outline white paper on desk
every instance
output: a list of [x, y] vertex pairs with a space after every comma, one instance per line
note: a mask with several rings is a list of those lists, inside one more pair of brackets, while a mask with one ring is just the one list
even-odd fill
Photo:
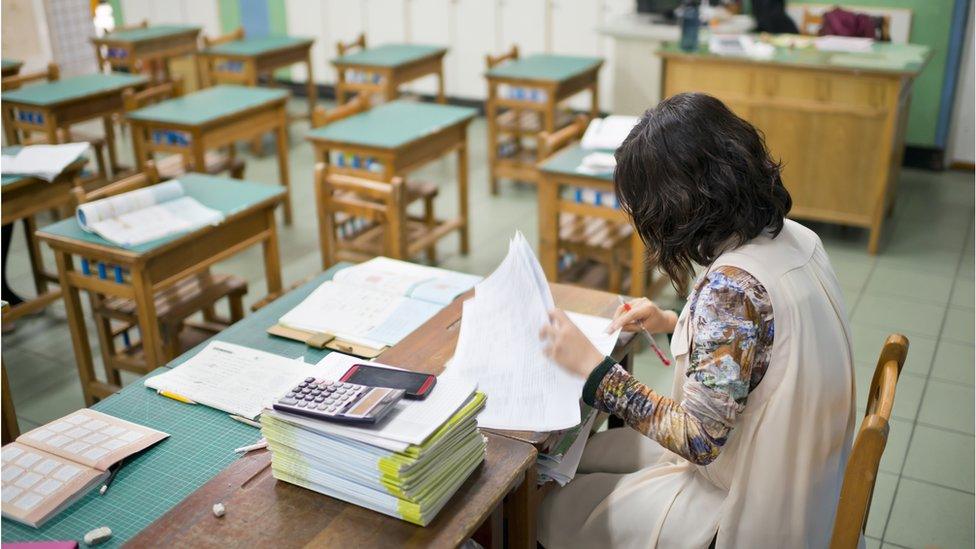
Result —
[[[353, 427], [337, 423], [311, 420], [303, 422], [300, 418], [290, 415], [288, 421], [301, 424], [307, 428], [350, 438], [396, 451], [402, 451], [403, 444], [420, 444], [456, 413], [475, 391], [474, 383], [459, 379], [445, 379], [439, 376], [437, 382], [427, 399], [421, 400], [401, 400], [390, 414], [375, 426]], [[390, 366], [364, 360], [337, 352], [331, 352], [314, 367], [316, 377], [339, 380], [353, 364], [364, 364], [386, 368]]]
[[595, 119], [590, 122], [581, 140], [581, 146], [586, 149], [597, 149], [614, 150], [620, 147], [633, 128], [638, 122], [640, 118], [633, 116], [611, 115], [601, 119]]
[[470, 289], [481, 280], [479, 276], [456, 272], [444, 269], [416, 264], [384, 257], [377, 257], [366, 262], [339, 271], [334, 277], [335, 281], [405, 297], [446, 305], [459, 295]]
[[319, 375], [315, 368], [285, 357], [229, 343], [215, 341], [187, 361], [165, 373], [150, 378], [145, 381], [145, 386], [160, 391], [172, 392], [204, 405], [254, 420], [263, 409], [309, 375]]
[[[525, 238], [518, 232], [511, 242], [508, 254], [495, 272], [475, 287], [475, 296], [464, 303], [459, 336], [455, 354], [441, 378], [460, 378], [476, 383], [479, 391], [487, 394], [486, 408], [478, 417], [479, 426], [489, 428], [538, 431], [550, 431], [570, 428], [580, 423], [579, 399], [585, 380], [570, 374], [544, 356], [539, 334], [543, 325], [548, 322], [548, 311], [554, 308], [554, 302], [540, 265]], [[608, 335], [603, 333], [610, 320], [569, 312], [570, 317], [604, 354], [610, 354], [619, 333]]]
[[4, 155], [0, 164], [0, 172], [6, 175], [12, 174], [33, 176], [49, 182], [53, 180], [90, 148], [88, 143], [69, 143], [53, 145], [45, 144], [24, 146], [16, 155]]

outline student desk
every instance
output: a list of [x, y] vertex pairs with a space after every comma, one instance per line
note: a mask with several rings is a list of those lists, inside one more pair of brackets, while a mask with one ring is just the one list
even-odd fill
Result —
[[[445, 231], [457, 229], [460, 233], [462, 254], [468, 253], [469, 246], [468, 229], [468, 197], [467, 126], [477, 113], [476, 109], [400, 100], [378, 106], [368, 111], [311, 131], [306, 137], [314, 146], [317, 159], [330, 164], [330, 152], [336, 152], [340, 159], [345, 152], [366, 160], [373, 159], [380, 167], [375, 171], [369, 169], [377, 164], [362, 162], [358, 165], [349, 166], [333, 163], [330, 170], [388, 182], [395, 176], [403, 176], [431, 161], [457, 151], [458, 201], [458, 218], [446, 222]], [[320, 234], [323, 258], [326, 258], [326, 236]], [[320, 231], [324, 225], [321, 217], [319, 223]]]
[[[558, 275], [559, 257], [560, 213], [564, 212], [583, 216], [601, 218], [616, 222], [631, 222], [626, 213], [612, 205], [597, 205], [582, 202], [571, 198], [577, 189], [614, 194], [613, 171], [601, 173], [582, 173], [577, 170], [586, 155], [596, 151], [582, 148], [577, 142], [565, 148], [539, 164], [538, 193], [540, 249], [540, 262], [548, 280], [556, 280]], [[648, 288], [647, 271], [639, 266], [643, 264], [645, 253], [645, 246], [635, 231], [631, 238], [631, 268], [630, 295], [653, 297], [667, 282], [667, 277], [658, 277]], [[613, 153], [605, 150], [598, 152]]]
[[[57, 283], [58, 277], [45, 269], [42, 255], [39, 244], [34, 234], [36, 227], [35, 215], [40, 212], [61, 207], [72, 202], [71, 191], [87, 160], [84, 156], [80, 156], [77, 160], [68, 166], [60, 175], [50, 182], [29, 176], [7, 175], [0, 176], [0, 209], [2, 213], [0, 224], [5, 225], [24, 220], [30, 262], [37, 296], [7, 310], [5, 316], [6, 320], [15, 320], [20, 317], [40, 310], [61, 297], [60, 289], [48, 289], [48, 283]], [[14, 154], [19, 147], [4, 147], [3, 153]]]
[[[388, 102], [396, 99], [400, 85], [434, 73], [438, 79], [438, 103], [445, 103], [443, 67], [443, 59], [447, 51], [447, 47], [413, 44], [385, 44], [338, 57], [331, 61], [337, 70], [336, 93], [337, 102], [340, 106], [345, 103], [348, 92], [357, 92], [371, 94], [380, 93]], [[351, 82], [346, 71], [354, 71], [359, 78]]]
[[22, 61], [10, 59], [2, 59], [0, 62], [0, 76], [5, 77], [17, 75], [23, 65]]
[[135, 156], [139, 166], [152, 159], [155, 152], [176, 153], [192, 158], [195, 166], [204, 166], [206, 151], [229, 146], [232, 155], [236, 141], [251, 139], [272, 131], [276, 133], [279, 178], [285, 189], [284, 213], [285, 223], [290, 226], [292, 218], [288, 156], [286, 103], [289, 95], [287, 91], [231, 85], [220, 85], [130, 112], [126, 115], [131, 124]]
[[199, 52], [200, 60], [207, 83], [232, 83], [250, 86], [257, 86], [259, 76], [296, 63], [304, 63], [307, 68], [307, 87], [309, 110], [310, 116], [316, 104], [317, 88], [313, 76], [311, 49], [314, 39], [283, 36], [270, 36], [258, 38], [247, 38], [213, 46]]
[[[159, 327], [156, 317], [154, 296], [156, 292], [256, 244], [262, 245], [268, 293], [279, 292], [282, 286], [274, 211], [285, 195], [282, 189], [261, 184], [192, 173], [180, 177], [187, 195], [196, 198], [204, 205], [222, 211], [226, 216], [222, 223], [129, 248], [117, 246], [92, 233], [84, 232], [75, 218], [63, 220], [38, 231], [36, 235], [54, 249], [77, 363], [86, 403], [90, 404], [117, 391], [119, 387], [97, 380], [80, 299], [81, 290], [136, 300], [142, 346], [132, 359], [150, 370], [162, 364]], [[119, 266], [129, 274], [120, 282], [99, 278], [95, 272], [97, 263]], [[87, 258], [92, 266], [91, 276], [75, 269], [75, 257]]]
[[[488, 97], [486, 103], [486, 113], [489, 137], [488, 142], [491, 186], [492, 194], [497, 194], [497, 178], [507, 178], [536, 183], [538, 175], [533, 166], [537, 159], [534, 152], [517, 148], [512, 154], [500, 154], [504, 136], [512, 134], [518, 137], [527, 133], [520, 128], [522, 112], [536, 113], [542, 121], [536, 131], [552, 132], [558, 129], [557, 108], [559, 103], [585, 90], [589, 90], [591, 97], [590, 116], [595, 118], [599, 113], [598, 87], [597, 82], [598, 72], [603, 62], [602, 58], [569, 56], [546, 54], [537, 54], [514, 60], [489, 69], [485, 74], [488, 85]], [[513, 127], [499, 122], [500, 109], [512, 110], [516, 115]]]
[[143, 87], [148, 81], [144, 76], [117, 73], [78, 76], [52, 82], [28, 86], [2, 93], [2, 113], [4, 130], [8, 145], [21, 144], [20, 131], [41, 132], [46, 135], [48, 144], [59, 143], [58, 129], [68, 129], [71, 125], [101, 117], [103, 122], [110, 162], [114, 174], [121, 170], [117, 162], [112, 116], [124, 112], [122, 94], [126, 89]]
[[707, 47], [688, 53], [669, 43], [659, 51], [664, 61], [664, 97], [687, 91], [706, 92], [724, 101], [732, 110], [761, 129], [773, 158], [783, 162], [782, 178], [792, 197], [790, 217], [869, 228], [868, 252], [877, 253], [884, 219], [892, 209], [902, 160], [912, 85], [932, 54], [928, 47], [906, 44], [875, 43], [869, 53], [824, 52], [813, 49], [776, 48], [772, 59], [760, 60], [710, 54]]
[[159, 25], [140, 28], [136, 28], [109, 33], [102, 37], [90, 38], [95, 50], [99, 68], [105, 67], [109, 70], [121, 70], [131, 73], [138, 73], [144, 67], [149, 66], [154, 76], [157, 63], [162, 74], [161, 82], [171, 80], [168, 62], [170, 58], [192, 55], [197, 52], [199, 35], [202, 29], [198, 26], [178, 25]]

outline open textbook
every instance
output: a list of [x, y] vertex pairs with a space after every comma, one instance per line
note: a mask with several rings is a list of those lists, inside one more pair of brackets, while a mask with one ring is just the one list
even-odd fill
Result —
[[[336, 273], [333, 279], [322, 284], [297, 306], [280, 318], [279, 326], [314, 334], [328, 334], [344, 341], [375, 349], [381, 349], [395, 344], [432, 317], [456, 297], [474, 286], [481, 277], [382, 257], [378, 257], [364, 263], [344, 269]], [[289, 337], [288, 334], [272, 329], [272, 333]]]
[[17, 148], [5, 148], [0, 163], [0, 171], [4, 175], [17, 175], [34, 177], [50, 182], [58, 176], [70, 165], [77, 161], [89, 148], [89, 143], [69, 143], [53, 145], [47, 144], [30, 145]]
[[77, 219], [81, 227], [86, 231], [95, 233], [116, 244], [127, 247], [139, 245], [175, 234], [194, 230], [204, 226], [220, 223], [224, 217], [220, 211], [205, 206], [194, 198], [186, 195], [183, 185], [177, 179], [80, 205], [77, 210]]
[[110, 466], [168, 437], [165, 433], [89, 409], [82, 409], [62, 418], [27, 432], [2, 448], [2, 516], [37, 528], [107, 478]]
[[[440, 379], [448, 379], [455, 376], [475, 382], [479, 390], [488, 396], [485, 410], [479, 415], [478, 422], [481, 427], [518, 430], [551, 431], [572, 428], [581, 422], [579, 400], [585, 380], [569, 373], [545, 357], [539, 335], [542, 326], [548, 322], [548, 312], [554, 308], [553, 297], [540, 265], [527, 241], [519, 231], [511, 241], [507, 256], [495, 271], [475, 287], [475, 296], [464, 303], [458, 341], [454, 356]], [[604, 334], [610, 319], [568, 312], [570, 318], [604, 355], [611, 353], [620, 332]]]
[[601, 119], [597, 118], [590, 122], [581, 140], [581, 146], [586, 149], [599, 149], [613, 151], [620, 146], [640, 119], [634, 116], [611, 115]]

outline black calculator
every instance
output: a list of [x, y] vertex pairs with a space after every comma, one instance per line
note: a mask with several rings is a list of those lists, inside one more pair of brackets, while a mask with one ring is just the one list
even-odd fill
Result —
[[377, 422], [390, 412], [404, 396], [404, 390], [369, 386], [308, 377], [272, 404], [275, 410], [323, 420], [353, 423], [372, 424]]

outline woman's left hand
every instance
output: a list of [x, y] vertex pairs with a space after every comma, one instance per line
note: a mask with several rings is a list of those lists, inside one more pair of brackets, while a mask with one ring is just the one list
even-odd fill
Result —
[[585, 378], [605, 359], [584, 334], [569, 318], [563, 310], [555, 309], [549, 313], [549, 323], [543, 326], [540, 332], [540, 339], [547, 343], [544, 347], [544, 354], [568, 371], [578, 376]]

